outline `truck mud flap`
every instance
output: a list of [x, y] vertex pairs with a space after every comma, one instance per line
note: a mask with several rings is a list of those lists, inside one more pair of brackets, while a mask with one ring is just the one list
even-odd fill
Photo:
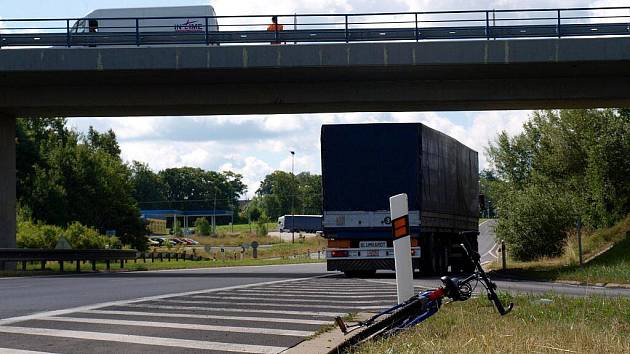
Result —
[[[394, 259], [369, 259], [365, 260], [359, 259], [327, 259], [327, 271], [357, 271], [380, 270], [395, 270], [395, 264]], [[414, 270], [420, 268], [420, 259], [412, 258], [412, 263]]]

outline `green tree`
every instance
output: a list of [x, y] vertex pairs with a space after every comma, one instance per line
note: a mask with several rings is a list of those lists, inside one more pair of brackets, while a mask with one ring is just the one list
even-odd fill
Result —
[[259, 220], [263, 215], [261, 209], [256, 206], [252, 206], [252, 207], [247, 209], [248, 217], [249, 220], [253, 222], [255, 222]]
[[123, 164], [119, 155], [120, 151], [113, 132], [101, 134], [92, 129], [84, 136], [65, 127], [65, 120], [58, 118], [50, 119], [18, 119], [16, 135], [18, 140], [18, 192], [19, 203], [30, 211], [32, 218], [45, 223], [64, 227], [76, 221], [101, 231], [116, 230], [122, 241], [141, 249], [146, 248], [145, 227], [139, 216], [139, 210], [136, 202], [132, 195], [133, 189], [129, 169]]
[[566, 241], [566, 231], [573, 223], [575, 215], [569, 207], [572, 199], [560, 190], [531, 185], [522, 190], [514, 190], [506, 194], [505, 198], [501, 199], [499, 206], [501, 212], [499, 221], [496, 227], [497, 234], [508, 244], [510, 255], [520, 260], [532, 260], [542, 257], [552, 257], [561, 255]]
[[144, 209], [156, 209], [154, 205], [160, 206], [157, 202], [165, 202], [166, 186], [161, 179], [158, 174], [152, 171], [147, 164], [136, 161], [133, 161], [130, 167], [133, 189], [133, 196]]
[[265, 177], [257, 191], [257, 197], [260, 201], [260, 205], [265, 215], [273, 219], [286, 214], [291, 214], [293, 205], [296, 214], [321, 214], [322, 205], [321, 196], [321, 176], [304, 172], [294, 176], [289, 173], [281, 171], [275, 171]]
[[322, 214], [322, 200], [321, 196], [322, 186], [322, 182], [321, 175], [314, 175], [304, 171], [296, 176], [298, 185], [298, 193], [301, 206], [301, 214], [310, 215], [317, 215]]
[[182, 167], [184, 168], [171, 168], [159, 172], [158, 175], [165, 186], [165, 198], [168, 204], [168, 208], [187, 210], [211, 209], [224, 210], [238, 210], [238, 198], [246, 191], [246, 187], [242, 180], [242, 176], [229, 171], [225, 172], [205, 171], [199, 168]]
[[[586, 225], [593, 227], [609, 226], [630, 212], [630, 158], [630, 113], [625, 110], [603, 109], [586, 110], [555, 110], [534, 112], [525, 124], [523, 133], [513, 137], [502, 132], [487, 150], [497, 180], [491, 183], [494, 196], [498, 201], [500, 218], [497, 236], [514, 241], [512, 246], [525, 250], [516, 252], [523, 256], [547, 255], [556, 252], [563, 242], [556, 237], [557, 225], [569, 227], [573, 223], [567, 223], [563, 215], [580, 216]], [[542, 220], [530, 212], [532, 205], [543, 213], [558, 213], [562, 208], [562, 214]], [[558, 242], [555, 248], [540, 239], [538, 243], [532, 241], [535, 237], [552, 239]], [[540, 244], [545, 244], [549, 251], [543, 252]], [[516, 232], [528, 235], [519, 239]]]
[[480, 186], [480, 194], [484, 196], [484, 205], [480, 206], [481, 217], [490, 218], [496, 217], [496, 202], [499, 197], [498, 195], [500, 188], [501, 182], [495, 175], [493, 171], [485, 169], [480, 172], [480, 176], [479, 180]]

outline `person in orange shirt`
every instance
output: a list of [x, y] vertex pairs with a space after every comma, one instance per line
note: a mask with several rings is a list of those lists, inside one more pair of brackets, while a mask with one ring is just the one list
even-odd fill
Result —
[[[274, 32], [276, 33], [282, 31], [284, 29], [282, 24], [278, 24], [278, 17], [273, 15], [271, 19], [273, 23], [268, 26], [267, 31]], [[270, 43], [273, 45], [277, 45], [282, 43], [281, 42], [277, 40]]]

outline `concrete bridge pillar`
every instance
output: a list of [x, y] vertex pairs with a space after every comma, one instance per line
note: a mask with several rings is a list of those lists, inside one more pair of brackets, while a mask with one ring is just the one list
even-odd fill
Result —
[[[16, 247], [16, 144], [15, 140], [16, 132], [16, 118], [10, 116], [0, 115], [0, 248], [12, 248]], [[7, 270], [15, 266], [12, 264], [4, 264], [0, 263], [0, 267]]]

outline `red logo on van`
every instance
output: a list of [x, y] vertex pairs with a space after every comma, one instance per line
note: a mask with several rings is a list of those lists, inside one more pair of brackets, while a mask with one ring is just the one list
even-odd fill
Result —
[[202, 32], [204, 29], [204, 25], [200, 23], [199, 24], [197, 20], [192, 20], [188, 19], [187, 21], [181, 24], [176, 24], [175, 27], [175, 32]]

